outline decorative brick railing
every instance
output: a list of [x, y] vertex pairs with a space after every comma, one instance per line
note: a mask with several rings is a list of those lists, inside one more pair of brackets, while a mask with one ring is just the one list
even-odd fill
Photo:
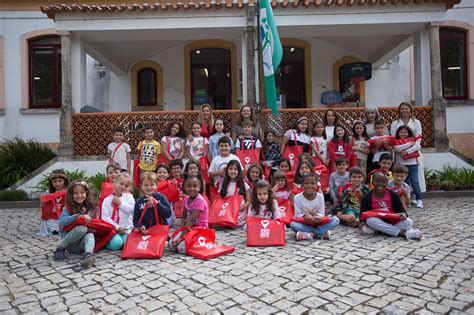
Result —
[[[112, 140], [112, 131], [115, 126], [120, 125], [126, 129], [125, 137], [132, 149], [132, 153], [136, 153], [136, 148], [139, 142], [144, 137], [140, 128], [144, 125], [153, 125], [156, 129], [156, 137], [159, 141], [163, 135], [168, 122], [174, 120], [181, 122], [186, 129], [190, 131], [191, 123], [197, 118], [197, 111], [180, 111], [174, 112], [164, 111], [162, 112], [135, 112], [113, 113], [78, 113], [73, 115], [73, 131], [74, 153], [79, 156], [107, 155], [107, 146]], [[308, 116], [311, 129], [314, 120], [321, 119], [327, 109], [323, 108], [316, 109], [289, 109], [281, 110], [280, 116], [275, 117], [267, 110], [262, 111], [260, 115], [260, 122], [263, 129], [269, 127], [281, 134], [285, 130], [292, 128], [299, 117]], [[433, 147], [433, 129], [432, 108], [428, 106], [413, 106], [415, 117], [421, 122], [424, 136], [422, 143], [422, 147]], [[340, 118], [340, 122], [349, 130], [353, 120], [363, 118], [364, 108], [341, 108], [336, 110]], [[214, 117], [224, 119], [225, 127], [229, 129], [236, 123], [238, 116], [238, 110], [227, 110], [223, 111], [214, 111]], [[385, 121], [389, 124], [398, 117], [398, 107], [383, 107], [378, 109]]]

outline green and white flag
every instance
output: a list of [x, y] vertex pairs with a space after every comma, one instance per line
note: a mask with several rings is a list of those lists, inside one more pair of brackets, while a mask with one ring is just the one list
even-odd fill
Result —
[[262, 51], [264, 75], [264, 79], [266, 99], [267, 106], [271, 109], [274, 114], [278, 114], [277, 96], [276, 93], [275, 79], [274, 75], [282, 59], [282, 47], [275, 23], [271, 5], [269, 0], [259, 0], [260, 6], [259, 8], [260, 12], [260, 40], [262, 47]]

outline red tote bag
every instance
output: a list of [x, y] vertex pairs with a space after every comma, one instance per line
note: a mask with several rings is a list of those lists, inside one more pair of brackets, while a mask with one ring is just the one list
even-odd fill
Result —
[[217, 226], [232, 227], [236, 226], [240, 208], [240, 206], [243, 200], [243, 196], [238, 195], [238, 188], [237, 186], [234, 195], [226, 197], [221, 197], [214, 201], [209, 212], [208, 223], [212, 226]]
[[319, 176], [320, 185], [324, 193], [329, 187], [329, 172], [326, 166], [324, 165], [319, 165], [314, 168], [314, 172]]
[[373, 210], [369, 211], [366, 211], [361, 213], [360, 220], [366, 220], [371, 217], [376, 217], [381, 219], [391, 224], [396, 224], [400, 222], [401, 218], [399, 214], [391, 212], [388, 212], [384, 210]]
[[100, 219], [91, 219], [90, 223], [86, 223], [84, 217], [79, 217], [71, 224], [64, 227], [64, 231], [71, 231], [74, 227], [79, 226], [84, 226], [88, 227], [90, 232], [94, 233], [95, 242], [94, 253], [100, 249], [105, 246], [116, 233], [116, 228], [111, 224]]
[[[283, 157], [289, 159], [292, 172], [293, 171], [295, 171], [298, 165], [299, 161], [299, 155], [303, 153], [304, 150], [302, 145], [295, 145], [291, 146], [287, 145], [283, 153]], [[297, 137], [296, 132], [293, 132], [294, 138], [295, 143], [297, 143]]]
[[179, 192], [178, 185], [174, 182], [171, 180], [167, 180], [163, 181], [159, 181], [157, 184], [157, 188], [156, 191], [166, 196], [169, 202], [177, 202], [180, 200], [179, 197]]
[[43, 195], [41, 198], [42, 205], [41, 208], [42, 213], [41, 214], [41, 220], [56, 220], [58, 219], [65, 204], [66, 198], [66, 191], [60, 191], [54, 193]]
[[[318, 227], [326, 224], [330, 222], [331, 218], [326, 216], [320, 218], [322, 219], [317, 223], [311, 225], [311, 226], [316, 227]], [[302, 217], [298, 218], [294, 218], [290, 220], [293, 222], [296, 222], [306, 224], [304, 218]]]
[[113, 184], [107, 182], [103, 182], [101, 186], [101, 188], [98, 203], [99, 208], [99, 212], [98, 217], [101, 217], [102, 205], [106, 197], [112, 194], [113, 194], [114, 189]]
[[295, 213], [293, 205], [291, 201], [291, 200], [286, 199], [282, 198], [276, 198], [277, 201], [281, 215], [282, 220], [285, 224], [289, 224], [291, 223], [291, 219], [293, 218]]
[[[158, 166], [162, 164], [170, 165], [169, 164], [170, 161], [160, 152], [160, 154], [158, 156], [157, 163], [156, 165]], [[168, 137], [166, 137], [167, 149], [168, 154], [170, 154], [170, 146]]]
[[209, 169], [209, 165], [208, 161], [207, 156], [204, 156], [200, 158], [199, 162], [201, 170], [202, 177], [205, 183], [210, 183]]
[[[400, 146], [404, 146], [408, 143], [413, 142], [415, 142], [423, 137], [420, 134], [419, 136], [402, 139], [398, 139], [392, 138], [390, 142], [390, 143], [393, 147]], [[420, 157], [420, 152], [418, 151], [416, 151], [414, 152], [401, 157], [403, 160], [407, 160], [409, 159], [416, 158]]]
[[236, 249], [234, 247], [223, 245], [219, 245], [215, 243], [215, 232], [213, 229], [199, 228], [194, 228], [183, 236], [184, 238], [186, 246], [186, 254], [193, 257], [203, 260], [207, 260], [227, 254], [232, 252]]
[[260, 165], [260, 149], [255, 149], [255, 142], [252, 138], [252, 149], [245, 150], [244, 147], [244, 142], [242, 139], [240, 142], [242, 147], [238, 150], [236, 150], [236, 154], [240, 161], [242, 165], [245, 172], [247, 171], [251, 164], [255, 164]]
[[253, 217], [247, 217], [247, 246], [285, 246], [285, 227], [284, 223], [278, 220], [270, 220]]

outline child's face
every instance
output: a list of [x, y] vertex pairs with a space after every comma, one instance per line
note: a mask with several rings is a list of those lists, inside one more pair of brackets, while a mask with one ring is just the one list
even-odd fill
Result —
[[227, 168], [227, 173], [231, 179], [236, 179], [238, 176], [238, 168], [235, 166], [233, 165]]
[[193, 136], [198, 137], [200, 136], [201, 132], [201, 126], [197, 125], [199, 124], [194, 124], [192, 128], [192, 130]]
[[398, 186], [402, 184], [406, 178], [406, 174], [404, 173], [393, 173], [393, 177], [394, 183]]
[[170, 136], [177, 136], [179, 132], [180, 128], [178, 124], [174, 124], [171, 128], [170, 134], [172, 135]]
[[164, 168], [159, 168], [157, 171], [157, 177], [159, 181], [163, 181], [168, 179], [169, 178], [169, 174], [167, 170]]
[[252, 181], [256, 181], [259, 180], [260, 175], [260, 171], [255, 167], [254, 167], [250, 170], [249, 174], [250, 178]]
[[406, 129], [402, 129], [399, 131], [399, 135], [400, 139], [408, 138], [409, 134], [407, 130]]
[[343, 138], [345, 134], [345, 130], [341, 127], [337, 127], [336, 130], [336, 136], [339, 138]]
[[144, 135], [146, 140], [153, 140], [154, 136], [154, 130], [152, 129], [148, 129], [144, 131]]
[[267, 201], [269, 196], [268, 195], [268, 189], [266, 188], [260, 188], [256, 190], [257, 198], [260, 204], [265, 204]]
[[153, 193], [156, 191], [157, 185], [155, 181], [148, 179], [144, 179], [146, 180], [143, 180], [140, 186], [141, 189], [144, 194], [149, 196], [154, 194]]
[[374, 191], [378, 192], [379, 193], [383, 193], [387, 187], [388, 181], [387, 177], [382, 174], [378, 173], [377, 173], [375, 174], [374, 175]]
[[195, 197], [199, 193], [200, 187], [200, 183], [198, 179], [196, 178], [191, 178], [186, 181], [184, 189], [185, 189], [185, 193], [190, 197]]
[[389, 171], [392, 165], [392, 161], [387, 159], [386, 159], [379, 161], [380, 166], [380, 170], [381, 169], [387, 172]]
[[55, 189], [56, 191], [65, 189], [65, 180], [62, 178], [55, 178], [51, 180], [52, 185]]
[[196, 176], [199, 174], [199, 169], [197, 165], [195, 164], [189, 164], [188, 167], [187, 171], [189, 175]]
[[284, 173], [286, 173], [290, 171], [290, 165], [288, 163], [284, 162], [282, 162], [279, 166], [279, 170], [283, 172]]
[[173, 177], [176, 178], [177, 178], [181, 177], [182, 169], [180, 165], [173, 165], [171, 169]]
[[308, 122], [306, 120], [302, 120], [297, 126], [299, 131], [301, 132], [305, 132], [306, 131], [308, 126]]
[[76, 204], [83, 204], [85, 201], [87, 196], [87, 192], [85, 188], [81, 185], [76, 185], [73, 190], [73, 199]]
[[336, 168], [338, 172], [338, 173], [343, 174], [346, 172], [348, 165], [347, 167], [347, 163], [343, 162], [336, 166]]
[[379, 125], [381, 124], [377, 125], [374, 127], [376, 135], [379, 136], [383, 136], [384, 134], [384, 125]]
[[306, 164], [302, 164], [299, 170], [299, 173], [301, 176], [311, 173], [311, 171], [310, 167]]
[[352, 174], [350, 177], [350, 182], [356, 186], [356, 187], [360, 186], [363, 182], [364, 180], [364, 176], [361, 174]]
[[116, 143], [120, 143], [122, 142], [124, 137], [122, 132], [116, 132], [113, 134], [113, 138]]
[[227, 143], [223, 143], [219, 144], [219, 151], [221, 156], [225, 156], [224, 157], [229, 155], [230, 153], [230, 145]]
[[107, 171], [107, 176], [110, 180], [114, 181], [116, 177], [120, 174], [120, 170], [113, 167], [109, 167]]
[[224, 128], [224, 125], [222, 121], [220, 120], [219, 120], [215, 122], [215, 130], [218, 132], [222, 132]]
[[317, 187], [317, 182], [315, 177], [313, 176], [309, 176], [303, 179], [303, 188], [305, 193], [308, 194], [312, 194], [316, 191]]
[[271, 132], [267, 134], [266, 138], [268, 142], [273, 142], [275, 141], [275, 137]]
[[129, 190], [130, 186], [130, 180], [124, 177], [120, 177], [114, 184], [114, 192], [119, 195], [121, 195]]
[[245, 136], [250, 136], [252, 132], [252, 126], [248, 125], [244, 125], [243, 127], [243, 131]]
[[364, 130], [364, 128], [362, 124], [359, 124], [355, 125], [354, 129], [356, 134], [358, 135], [362, 135], [362, 134]]
[[320, 124], [317, 124], [314, 128], [315, 133], [318, 135], [322, 135], [325, 129], [324, 125], [323, 125], [319, 123]]
[[275, 178], [274, 183], [275, 181], [275, 185], [278, 185], [280, 187], [285, 187], [286, 185], [286, 179], [283, 177], [277, 177], [279, 178]]

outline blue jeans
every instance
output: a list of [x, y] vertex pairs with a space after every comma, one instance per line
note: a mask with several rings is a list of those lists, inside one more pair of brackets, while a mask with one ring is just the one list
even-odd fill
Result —
[[415, 194], [416, 198], [416, 200], [422, 200], [422, 196], [421, 191], [419, 184], [418, 165], [416, 164], [414, 165], [404, 165], [408, 168], [409, 172], [408, 176], [405, 181], [411, 186]]
[[299, 222], [291, 222], [290, 227], [294, 232], [307, 232], [314, 233], [316, 234], [318, 238], [322, 239], [324, 233], [332, 229], [338, 225], [339, 225], [339, 219], [336, 217], [332, 217], [329, 223], [316, 227], [309, 226]]
[[124, 244], [127, 237], [127, 234], [122, 234], [116, 233], [108, 243], [107, 242], [106, 248], [110, 250], [115, 251], [121, 250]]

